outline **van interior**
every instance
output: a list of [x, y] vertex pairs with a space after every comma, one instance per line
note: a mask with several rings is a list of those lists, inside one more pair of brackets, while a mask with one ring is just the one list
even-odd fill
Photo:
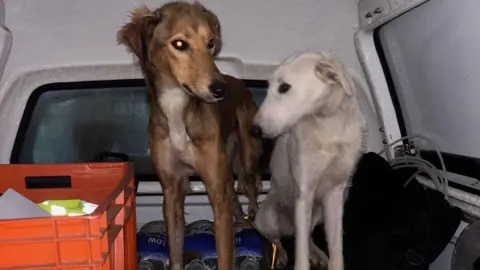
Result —
[[[222, 72], [243, 80], [247, 88], [253, 93], [256, 105], [261, 105], [265, 97], [269, 78], [283, 59], [297, 51], [313, 50], [331, 53], [346, 65], [360, 90], [358, 98], [368, 125], [368, 152], [378, 153], [396, 170], [406, 165], [425, 169], [412, 179], [423, 188], [441, 195], [449, 206], [461, 210], [461, 216], [452, 236], [426, 265], [427, 255], [421, 254], [408, 259], [412, 264], [399, 269], [474, 269], [473, 262], [480, 257], [480, 231], [473, 226], [480, 215], [480, 145], [478, 137], [480, 130], [480, 90], [480, 73], [475, 63], [480, 63], [480, 35], [478, 31], [480, 2], [476, 0], [343, 0], [265, 1], [201, 0], [203, 4], [217, 14], [222, 25], [223, 48], [215, 63]], [[151, 162], [147, 131], [149, 109], [143, 76], [131, 55], [116, 43], [116, 32], [127, 20], [132, 9], [141, 5], [156, 8], [167, 2], [163, 0], [126, 1], [0, 0], [0, 164], [50, 164], [107, 161], [128, 161], [134, 163], [136, 187], [136, 219], [137, 229], [152, 221], [162, 219], [163, 193]], [[190, 177], [192, 194], [187, 196], [185, 204], [185, 218], [187, 223], [202, 219], [213, 220], [213, 213], [200, 177]], [[270, 188], [268, 160], [262, 163], [262, 191], [258, 202], [264, 199]], [[449, 223], [447, 214], [444, 219], [438, 217], [436, 226]], [[426, 220], [424, 232], [435, 232]], [[246, 197], [239, 198], [246, 211]], [[321, 243], [323, 237], [320, 227], [317, 233]], [[356, 253], [347, 246], [345, 253]], [[376, 224], [382, 223], [378, 213]], [[407, 224], [408, 213], [403, 213]]]

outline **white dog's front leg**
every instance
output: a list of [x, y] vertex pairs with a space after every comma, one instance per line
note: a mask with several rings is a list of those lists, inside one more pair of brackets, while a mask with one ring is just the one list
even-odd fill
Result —
[[344, 270], [343, 253], [343, 225], [342, 218], [343, 220], [344, 198], [345, 186], [342, 185], [334, 188], [329, 194], [327, 194], [324, 200], [325, 228], [329, 252], [329, 257], [328, 270]]
[[296, 200], [295, 207], [295, 225], [296, 229], [295, 248], [295, 270], [310, 270], [309, 259], [309, 245], [311, 222], [313, 204], [314, 194], [314, 190], [304, 190], [299, 192], [299, 196]]
[[[295, 227], [296, 231], [295, 238], [295, 270], [310, 270], [309, 255], [309, 244], [312, 226], [313, 204], [317, 188], [325, 172], [330, 165], [333, 159], [333, 156], [327, 152], [322, 152], [320, 162], [316, 159], [314, 160], [305, 155], [301, 155], [302, 151], [299, 151], [297, 155], [296, 154], [297, 159], [290, 159], [292, 166], [294, 178], [298, 188], [298, 196], [295, 203]], [[295, 149], [297, 151], [301, 149], [301, 147]], [[292, 146], [298, 147], [298, 144]]]

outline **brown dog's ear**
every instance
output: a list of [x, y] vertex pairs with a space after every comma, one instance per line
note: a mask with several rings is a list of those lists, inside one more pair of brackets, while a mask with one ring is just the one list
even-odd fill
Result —
[[143, 6], [135, 9], [131, 14], [130, 22], [124, 25], [117, 33], [117, 42], [126, 46], [129, 50], [131, 52], [136, 55], [141, 62], [147, 61], [148, 55], [147, 46], [152, 37], [155, 28], [161, 20], [161, 15], [157, 12], [153, 12], [145, 6]]
[[333, 61], [321, 61], [316, 64], [315, 69], [315, 73], [318, 78], [324, 82], [328, 84], [336, 84], [343, 88], [344, 92], [349, 96], [352, 96], [353, 94], [351, 87], [352, 87], [345, 76], [344, 71], [340, 66], [340, 64]]
[[222, 45], [221, 32], [221, 28], [219, 20], [217, 16], [211, 11], [204, 6], [199, 2], [195, 0], [194, 5], [195, 5], [202, 9], [203, 12], [206, 17], [209, 28], [210, 27], [214, 34], [215, 44], [215, 50], [213, 53], [214, 56], [218, 55], [218, 54], [221, 50]]

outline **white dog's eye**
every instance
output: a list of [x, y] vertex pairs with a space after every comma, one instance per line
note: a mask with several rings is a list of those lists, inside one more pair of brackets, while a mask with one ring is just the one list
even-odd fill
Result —
[[278, 88], [278, 92], [281, 94], [285, 93], [289, 91], [291, 87], [292, 86], [286, 83], [281, 83]]

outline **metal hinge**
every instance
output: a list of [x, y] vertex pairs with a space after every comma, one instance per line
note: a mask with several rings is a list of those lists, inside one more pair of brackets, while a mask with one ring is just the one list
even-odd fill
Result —
[[413, 156], [417, 156], [419, 153], [415, 147], [414, 143], [412, 140], [408, 140], [408, 143], [404, 143], [403, 145], [398, 145], [394, 147], [394, 153], [395, 157]]

